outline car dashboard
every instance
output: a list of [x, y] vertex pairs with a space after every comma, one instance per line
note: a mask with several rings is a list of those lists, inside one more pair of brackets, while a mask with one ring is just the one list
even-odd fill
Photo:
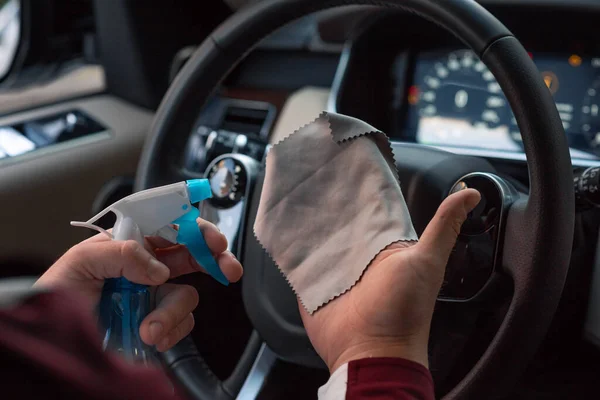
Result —
[[[411, 14], [375, 15], [345, 47], [333, 89], [330, 110], [360, 116], [386, 132], [394, 140], [432, 146], [457, 153], [482, 156], [503, 160], [525, 160], [522, 139], [514, 116], [500, 86], [493, 75], [474, 53], [438, 27]], [[595, 37], [593, 16], [578, 10], [567, 8], [561, 12], [539, 6], [518, 7], [513, 4], [490, 6], [490, 10], [503, 21], [527, 49], [555, 100], [569, 143], [573, 164], [577, 166], [600, 166], [600, 47]], [[351, 81], [361, 85], [345, 84]]]

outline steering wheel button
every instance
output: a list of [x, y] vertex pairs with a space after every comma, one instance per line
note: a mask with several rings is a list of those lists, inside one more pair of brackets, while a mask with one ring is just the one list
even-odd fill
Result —
[[453, 194], [460, 191], [468, 188], [468, 185], [463, 181], [459, 181], [458, 183], [454, 185], [450, 192], [450, 194]]
[[480, 202], [468, 215], [467, 219], [463, 224], [461, 231], [461, 235], [472, 236], [483, 234], [495, 226], [499, 221], [499, 210], [502, 204], [503, 197], [502, 192], [495, 182], [484, 174], [478, 174], [465, 177], [454, 185], [450, 191], [450, 195], [466, 188], [472, 188], [478, 190], [481, 196]]

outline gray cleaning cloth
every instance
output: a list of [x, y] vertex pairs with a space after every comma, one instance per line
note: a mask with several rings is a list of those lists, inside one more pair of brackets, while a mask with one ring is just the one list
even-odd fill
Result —
[[400, 187], [392, 150], [388, 138], [371, 126], [357, 119], [333, 113], [322, 113], [315, 121], [303, 127], [272, 147], [266, 159], [266, 174], [254, 230], [257, 239], [275, 261], [306, 309], [311, 314], [320, 307], [348, 290], [355, 285], [376, 255], [392, 243], [400, 241], [416, 241], [417, 237]]

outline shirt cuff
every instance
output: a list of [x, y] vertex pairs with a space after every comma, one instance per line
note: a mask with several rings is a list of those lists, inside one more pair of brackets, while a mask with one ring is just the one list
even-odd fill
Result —
[[400, 400], [406, 399], [417, 400], [434, 400], [434, 390], [433, 381], [429, 370], [420, 364], [409, 360], [398, 358], [366, 358], [368, 359], [355, 360], [338, 368], [331, 376], [327, 383], [318, 390], [318, 400], [361, 399], [387, 399], [392, 398]]
[[348, 370], [348, 362], [339, 367], [330, 377], [327, 383], [318, 390], [318, 400], [330, 400], [345, 399], [347, 386]]

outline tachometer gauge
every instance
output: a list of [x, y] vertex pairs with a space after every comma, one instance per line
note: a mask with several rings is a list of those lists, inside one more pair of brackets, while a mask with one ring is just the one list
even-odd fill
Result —
[[509, 117], [507, 103], [500, 87], [493, 75], [472, 51], [466, 50], [451, 52], [445, 60], [441, 59], [433, 65], [419, 86], [419, 116], [424, 117], [436, 116], [462, 120], [476, 127], [494, 128], [502, 124], [506, 124]]
[[587, 90], [582, 106], [581, 131], [584, 134], [591, 149], [598, 153], [600, 150], [600, 77], [594, 81], [594, 83]]

